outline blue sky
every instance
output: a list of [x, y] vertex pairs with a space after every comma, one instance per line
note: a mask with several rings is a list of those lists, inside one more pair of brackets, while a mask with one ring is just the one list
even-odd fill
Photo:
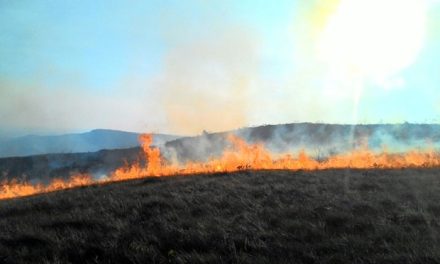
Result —
[[[212, 132], [252, 125], [301, 121], [341, 123], [412, 122], [440, 122], [440, 29], [440, 10], [438, 1], [408, 0], [386, 4], [368, 4], [373, 16], [377, 10], [389, 18], [381, 22], [388, 31], [375, 34], [366, 33], [362, 45], [350, 38], [349, 32], [380, 31], [380, 27], [357, 19], [350, 28], [346, 26], [352, 18], [345, 18], [344, 9], [353, 8], [352, 1], [362, 5], [365, 0], [263, 1], [213, 1], [207, 0], [167, 1], [16, 1], [0, 0], [0, 124], [0, 134], [9, 135], [75, 132], [98, 128], [192, 134], [200, 133], [204, 129]], [[414, 16], [413, 24], [388, 25], [388, 20], [399, 20], [399, 9], [402, 16]], [[418, 31], [425, 31], [420, 36], [420, 41], [406, 47], [407, 40], [417, 39]], [[391, 65], [381, 71], [372, 70], [382, 65]], [[387, 58], [387, 53], [395, 50], [396, 54]], [[356, 56], [364, 51], [372, 56]], [[404, 62], [395, 62], [401, 57], [409, 59]], [[341, 53], [350, 49], [350, 57]], [[382, 43], [394, 43], [391, 48]]]

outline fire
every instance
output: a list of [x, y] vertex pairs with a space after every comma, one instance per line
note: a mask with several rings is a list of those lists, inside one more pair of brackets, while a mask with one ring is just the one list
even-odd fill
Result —
[[146, 165], [142, 165], [140, 161], [133, 164], [128, 164], [116, 170], [106, 179], [94, 180], [91, 176], [82, 174], [72, 176], [69, 180], [55, 179], [48, 185], [26, 183], [13, 180], [0, 183], [0, 199], [12, 198], [95, 184], [155, 176], [181, 175], [222, 172], [232, 172], [242, 170], [275, 170], [279, 169], [290, 170], [316, 170], [346, 168], [364, 169], [375, 168], [388, 169], [401, 168], [440, 167], [440, 154], [433, 151], [412, 151], [402, 154], [395, 154], [384, 151], [380, 153], [375, 153], [365, 148], [348, 153], [331, 156], [324, 160], [317, 160], [309, 156], [303, 151], [295, 155], [289, 154], [275, 154], [266, 149], [262, 143], [249, 144], [244, 140], [231, 134], [227, 137], [232, 146], [225, 150], [220, 158], [212, 158], [206, 162], [189, 162], [185, 164], [172, 164], [163, 159], [159, 148], [152, 146], [153, 139], [151, 134], [144, 134], [139, 137], [146, 160]]
[[58, 179], [54, 179], [49, 185], [45, 185], [39, 184], [33, 185], [29, 183], [24, 182], [20, 182], [13, 180], [8, 182], [4, 182], [0, 184], [0, 199], [13, 198], [23, 196], [27, 196], [35, 194], [49, 192], [71, 188], [89, 185], [93, 183], [92, 179], [89, 175], [80, 174], [72, 176], [69, 180]]

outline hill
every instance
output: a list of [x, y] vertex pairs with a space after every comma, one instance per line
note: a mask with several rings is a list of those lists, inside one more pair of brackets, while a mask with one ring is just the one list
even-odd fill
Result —
[[[52, 136], [38, 136], [32, 135], [9, 139], [3, 139], [0, 143], [0, 157], [6, 157], [25, 156], [55, 153], [70, 153], [93, 152], [105, 149], [119, 149], [139, 146], [138, 138], [139, 134], [137, 133], [114, 130], [98, 129], [84, 133], [68, 134]], [[176, 139], [177, 136], [161, 134], [155, 134], [155, 144], [160, 145], [169, 140]]]
[[0, 263], [400, 263], [440, 263], [439, 233], [440, 229], [440, 176], [438, 169], [407, 169], [403, 170], [338, 170], [316, 171], [244, 171], [226, 174], [152, 178], [74, 189], [18, 199], [0, 201]]

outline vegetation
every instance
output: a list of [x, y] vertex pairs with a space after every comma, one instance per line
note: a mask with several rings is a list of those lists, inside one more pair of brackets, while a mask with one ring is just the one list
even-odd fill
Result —
[[247, 171], [225, 174], [152, 178], [102, 185], [98, 185], [17, 199], [0, 201], [0, 263], [400, 263], [440, 263], [440, 174], [438, 169], [404, 169], [398, 170], [365, 170], [291, 171]]

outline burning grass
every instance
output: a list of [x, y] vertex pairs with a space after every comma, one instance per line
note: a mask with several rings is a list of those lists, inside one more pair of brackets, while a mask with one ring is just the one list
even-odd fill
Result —
[[336, 170], [304, 171], [276, 170], [264, 171], [245, 171], [181, 177], [151, 177], [137, 180], [90, 186], [0, 202], [0, 263], [400, 263], [440, 263], [439, 241], [440, 237], [440, 176], [438, 169], [378, 169], [360, 170], [340, 169]]
[[263, 144], [249, 144], [241, 138], [231, 135], [227, 138], [231, 144], [230, 148], [225, 150], [221, 157], [211, 159], [206, 162], [189, 162], [182, 164], [166, 162], [162, 157], [159, 149], [151, 146], [153, 141], [152, 135], [144, 134], [140, 136], [144, 156], [147, 161], [145, 166], [139, 162], [127, 165], [117, 169], [106, 178], [95, 180], [91, 176], [82, 174], [72, 176], [69, 180], [55, 179], [47, 185], [14, 181], [6, 181], [0, 184], [0, 199], [12, 198], [95, 184], [155, 176], [163, 176], [197, 174], [221, 172], [234, 172], [242, 170], [320, 170], [346, 168], [365, 169], [378, 168], [385, 169], [408, 168], [432, 168], [440, 166], [440, 154], [433, 151], [412, 151], [398, 154], [385, 152], [375, 153], [367, 149], [359, 149], [350, 153], [331, 156], [324, 160], [318, 160], [311, 157], [302, 151], [298, 155], [286, 154], [274, 154], [267, 150]]

